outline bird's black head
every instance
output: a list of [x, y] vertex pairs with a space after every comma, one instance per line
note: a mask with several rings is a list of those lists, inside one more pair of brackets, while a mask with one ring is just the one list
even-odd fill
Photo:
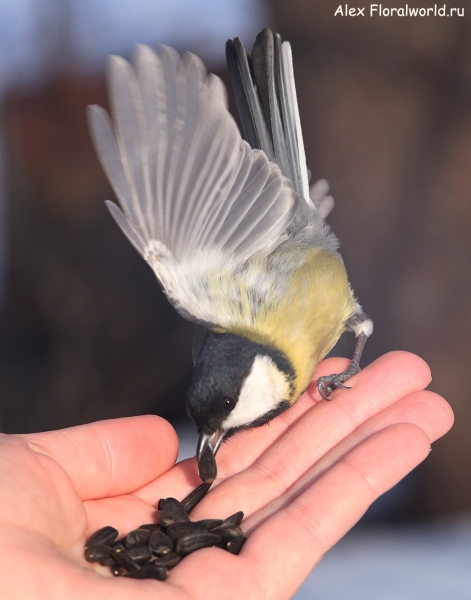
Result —
[[212, 439], [210, 445], [215, 453], [222, 439], [240, 429], [264, 424], [288, 407], [294, 375], [293, 367], [282, 353], [270, 346], [256, 343], [243, 336], [229, 333], [218, 333], [208, 332], [202, 345], [188, 393], [187, 407], [190, 415], [195, 422], [199, 433], [206, 440]]

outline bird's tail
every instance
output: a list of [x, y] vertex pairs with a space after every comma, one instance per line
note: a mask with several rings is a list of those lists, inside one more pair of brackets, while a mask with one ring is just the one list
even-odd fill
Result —
[[291, 182], [296, 193], [310, 204], [309, 197], [309, 180], [299, 115], [294, 79], [290, 43], [281, 41], [280, 36], [267, 28], [258, 34], [250, 55], [247, 54], [240, 39], [228, 40], [226, 47], [226, 57], [241, 121], [243, 135], [251, 146], [263, 150], [270, 160], [278, 165], [281, 171]]

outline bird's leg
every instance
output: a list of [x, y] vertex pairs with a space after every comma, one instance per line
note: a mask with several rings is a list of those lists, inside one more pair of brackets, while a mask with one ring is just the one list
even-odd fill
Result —
[[361, 333], [358, 337], [356, 346], [352, 360], [348, 368], [342, 373], [319, 377], [317, 383], [319, 392], [322, 398], [329, 401], [328, 395], [330, 395], [334, 389], [338, 388], [345, 389], [351, 389], [342, 383], [354, 375], [360, 370], [359, 365], [360, 358], [367, 338], [367, 334]]
[[320, 395], [324, 400], [329, 400], [328, 396], [335, 388], [348, 389], [350, 387], [342, 385], [345, 381], [357, 373], [360, 369], [359, 365], [364, 346], [367, 339], [372, 332], [373, 326], [371, 319], [362, 311], [361, 307], [357, 303], [356, 308], [354, 313], [347, 323], [347, 328], [354, 332], [357, 336], [357, 342], [352, 360], [348, 368], [342, 373], [319, 377], [317, 384]]

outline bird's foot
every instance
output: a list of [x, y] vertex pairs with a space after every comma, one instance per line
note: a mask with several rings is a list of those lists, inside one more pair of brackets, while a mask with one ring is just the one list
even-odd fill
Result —
[[317, 383], [318, 390], [322, 398], [326, 400], [331, 399], [328, 397], [336, 388], [345, 389], [350, 389], [350, 387], [342, 385], [345, 381], [354, 375], [360, 370], [357, 362], [352, 359], [350, 366], [342, 373], [319, 377]]

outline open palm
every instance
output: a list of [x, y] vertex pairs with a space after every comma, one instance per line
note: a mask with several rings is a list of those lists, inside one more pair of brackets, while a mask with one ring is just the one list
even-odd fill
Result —
[[[241, 509], [247, 515], [241, 526], [249, 537], [238, 557], [217, 548], [207, 548], [190, 555], [175, 567], [165, 582], [106, 577], [108, 570], [85, 562], [83, 554], [84, 539], [100, 526], [111, 524], [124, 533], [150, 520], [159, 498], [172, 496], [181, 499], [200, 483], [194, 458], [174, 465], [179, 445], [173, 428], [159, 417], [147, 416], [106, 421], [55, 432], [0, 438], [0, 563], [2, 567], [2, 597], [7, 598], [62, 600], [151, 598], [197, 600], [248, 598], [289, 599], [325, 553], [349, 530], [378, 496], [390, 488], [428, 455], [431, 443], [451, 427], [453, 416], [447, 403], [434, 393], [422, 390], [431, 380], [426, 364], [414, 355], [398, 352], [383, 356], [349, 380], [350, 390], [335, 390], [330, 402], [320, 401], [314, 382], [296, 405], [264, 427], [243, 432], [230, 439], [218, 452], [219, 476], [208, 495], [193, 511], [192, 518], [224, 518]], [[348, 363], [343, 359], [327, 359], [320, 364], [315, 376], [341, 371]]]

